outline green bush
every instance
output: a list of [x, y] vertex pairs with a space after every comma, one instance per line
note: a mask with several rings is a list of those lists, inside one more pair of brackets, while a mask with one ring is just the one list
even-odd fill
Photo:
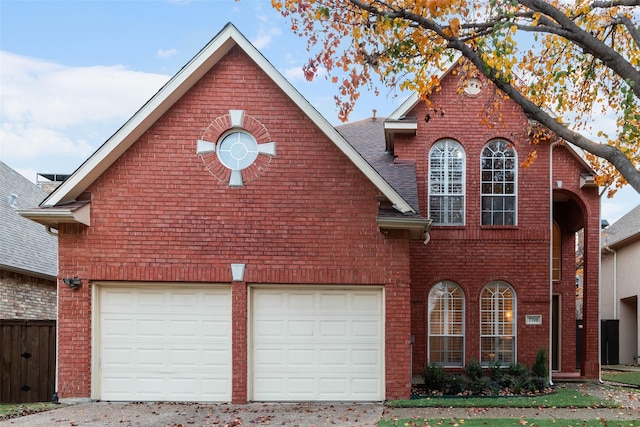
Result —
[[482, 377], [483, 373], [483, 369], [479, 361], [475, 359], [471, 359], [465, 367], [465, 372], [469, 380], [473, 381], [478, 379]]
[[547, 352], [545, 348], [540, 348], [537, 353], [535, 361], [532, 367], [532, 371], [533, 375], [540, 377], [546, 378], [548, 376], [547, 361]]
[[529, 376], [530, 372], [526, 366], [520, 363], [511, 363], [507, 369], [507, 373], [512, 376], [517, 380], [521, 380], [524, 379]]
[[546, 377], [536, 376], [532, 376], [527, 382], [526, 386], [526, 390], [532, 392], [537, 392], [535, 391], [542, 392], [547, 388], [548, 384]]
[[480, 395], [488, 393], [491, 394], [491, 383], [488, 377], [480, 377], [469, 381], [469, 390], [476, 395]]
[[494, 361], [489, 364], [488, 368], [488, 372], [489, 378], [493, 381], [497, 383], [502, 383], [505, 375], [505, 370], [499, 361]]
[[438, 364], [434, 363], [430, 363], [425, 366], [422, 375], [424, 380], [425, 386], [429, 391], [445, 391], [447, 384], [447, 374], [442, 366]]
[[448, 378], [447, 385], [447, 393], [451, 395], [458, 395], [463, 393], [467, 391], [469, 387], [469, 381], [466, 376], [458, 375], [453, 375]]

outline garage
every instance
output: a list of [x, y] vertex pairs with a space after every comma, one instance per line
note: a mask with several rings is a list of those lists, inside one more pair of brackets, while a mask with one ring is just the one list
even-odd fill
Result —
[[250, 399], [256, 401], [378, 401], [384, 399], [384, 321], [383, 292], [381, 288], [348, 289], [316, 288], [307, 289], [263, 288], [256, 287], [251, 290], [251, 393]]
[[97, 299], [95, 364], [93, 394], [95, 399], [121, 401], [231, 401], [231, 292], [229, 286], [187, 286], [183, 284], [167, 284], [141, 285], [132, 284], [128, 286], [96, 286]]

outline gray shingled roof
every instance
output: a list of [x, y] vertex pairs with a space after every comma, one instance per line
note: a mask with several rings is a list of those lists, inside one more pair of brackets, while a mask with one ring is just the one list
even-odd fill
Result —
[[[6, 269], [36, 276], [51, 278], [57, 276], [57, 238], [49, 234], [43, 226], [19, 215], [15, 209], [25, 209], [36, 207], [48, 194], [0, 160], [0, 268]], [[12, 193], [16, 195], [15, 208], [10, 206], [8, 198]]]
[[419, 209], [415, 162], [408, 162], [394, 163], [394, 155], [385, 151], [384, 117], [376, 117], [336, 126], [336, 130], [347, 140], [406, 201], [419, 214]]
[[602, 241], [603, 247], [609, 246], [613, 246], [630, 238], [634, 237], [640, 237], [640, 205], [638, 205], [628, 213], [613, 224], [605, 229], [602, 234]]

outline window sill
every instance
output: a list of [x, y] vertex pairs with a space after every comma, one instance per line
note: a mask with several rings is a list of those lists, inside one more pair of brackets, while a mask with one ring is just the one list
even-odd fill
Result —
[[515, 230], [519, 229], [519, 226], [515, 225], [481, 225], [480, 228], [484, 230]]

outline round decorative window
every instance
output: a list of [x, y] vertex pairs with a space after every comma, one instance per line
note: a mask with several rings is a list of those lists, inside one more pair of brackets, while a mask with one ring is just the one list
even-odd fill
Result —
[[259, 153], [258, 144], [253, 136], [244, 132], [234, 131], [223, 137], [217, 146], [217, 154], [221, 163], [228, 168], [232, 170], [241, 170], [246, 168], [253, 164]]
[[228, 182], [230, 187], [242, 187], [246, 181], [256, 180], [266, 169], [272, 158], [276, 156], [276, 143], [270, 140], [269, 134], [264, 126], [256, 119], [248, 115], [242, 110], [229, 110], [229, 114], [216, 118], [207, 128], [200, 139], [196, 140], [196, 154], [201, 157], [204, 164], [211, 174], [221, 180]]

